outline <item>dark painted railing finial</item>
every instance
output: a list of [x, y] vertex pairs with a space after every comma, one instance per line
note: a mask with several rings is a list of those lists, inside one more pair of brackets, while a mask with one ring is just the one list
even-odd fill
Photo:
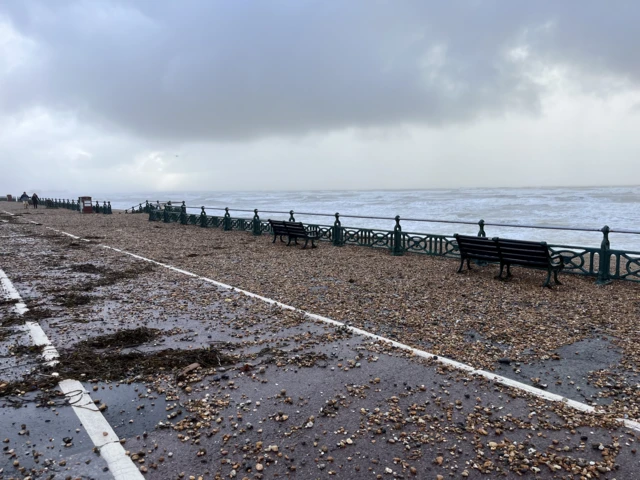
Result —
[[400, 256], [404, 254], [404, 249], [402, 243], [402, 229], [400, 223], [400, 217], [398, 214], [395, 218], [395, 224], [393, 232], [393, 239], [391, 253], [395, 256]]
[[603, 239], [601, 243], [601, 247], [599, 253], [599, 263], [598, 274], [596, 283], [599, 285], [606, 285], [611, 283], [610, 272], [611, 264], [610, 244], [609, 237], [610, 227], [606, 225], [600, 230], [603, 234]]
[[290, 210], [289, 214], [290, 214], [289, 222], [295, 222], [294, 211], [295, 210]]
[[188, 219], [185, 201], [182, 201], [182, 204], [180, 208], [180, 223], [184, 225], [188, 224]]
[[232, 230], [231, 215], [230, 217], [229, 208], [225, 206], [225, 211], [223, 223], [223, 229], [224, 231], [228, 231]]
[[257, 236], [262, 234], [262, 228], [260, 219], [258, 213], [258, 209], [254, 209], [253, 226], [252, 224], [253, 234], [253, 235]]
[[478, 237], [486, 237], [486, 234], [484, 229], [485, 223], [486, 222], [482, 219], [478, 222], [479, 228]]
[[335, 219], [332, 236], [333, 236], [333, 246], [343, 246], [343, 230], [341, 226], [340, 217], [339, 219], [340, 215], [337, 211], [335, 214]]
[[201, 227], [206, 228], [207, 226], [207, 215], [205, 210], [205, 206], [201, 206], [200, 221], [200, 223], [199, 221]]

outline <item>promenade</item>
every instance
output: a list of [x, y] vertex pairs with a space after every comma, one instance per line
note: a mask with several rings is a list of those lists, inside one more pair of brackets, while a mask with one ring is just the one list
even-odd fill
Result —
[[[134, 468], [147, 478], [511, 478], [521, 474], [533, 478], [633, 478], [637, 471], [638, 420], [640, 416], [640, 348], [638, 344], [638, 284], [624, 281], [601, 287], [588, 277], [561, 275], [562, 286], [541, 288], [544, 272], [515, 269], [511, 282], [495, 281], [496, 268], [486, 267], [456, 275], [457, 261], [417, 255], [391, 256], [386, 251], [321, 243], [313, 251], [271, 242], [271, 237], [147, 221], [147, 215], [84, 215], [66, 210], [23, 210], [21, 204], [0, 203], [0, 267], [21, 298], [0, 298], [0, 438], [5, 449], [0, 460], [0, 478], [118, 478], [115, 468]], [[71, 401], [59, 392], [61, 379], [79, 381], [107, 426], [108, 445], [90, 434], [71, 402], [88, 396], [72, 392]], [[38, 325], [52, 346], [33, 348], [33, 323]], [[122, 444], [122, 454], [100, 455], [96, 450]], [[375, 336], [399, 342], [395, 347]], [[550, 401], [554, 394], [570, 402]]]

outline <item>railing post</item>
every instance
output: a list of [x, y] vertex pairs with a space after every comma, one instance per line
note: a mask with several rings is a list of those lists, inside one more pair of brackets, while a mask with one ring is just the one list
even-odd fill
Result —
[[199, 222], [201, 227], [206, 228], [207, 226], [207, 217], [204, 206], [202, 206], [201, 209], [201, 213], [199, 218]]
[[339, 213], [335, 213], [335, 220], [333, 228], [333, 245], [336, 246], [342, 246], [343, 238], [342, 239], [343, 235], [340, 219], [339, 221]]
[[603, 237], [599, 254], [599, 266], [596, 284], [601, 285], [606, 285], [611, 283], [610, 272], [610, 262], [611, 258], [610, 249], [610, 242], [608, 237], [610, 229], [606, 224], [601, 230]]
[[145, 202], [144, 212], [147, 213], [149, 213], [150, 209], [149, 206], [149, 202], [147, 199]]
[[163, 215], [163, 222], [165, 223], [170, 223], [169, 210], [171, 207], [169, 203], [168, 203], [166, 204], [165, 205]]
[[112, 208], [110, 202], [111, 201], [107, 201], [107, 214], [112, 214]]
[[260, 219], [258, 213], [258, 209], [254, 209], [253, 226], [253, 236], [257, 236], [262, 234], [262, 231]]
[[292, 210], [289, 211], [290, 215], [289, 222], [295, 222], [294, 213], [294, 211]]
[[229, 213], [229, 208], [225, 206], [225, 212], [223, 222], [223, 229], [224, 231], [228, 231], [232, 230], [231, 217]]
[[479, 237], [486, 237], [486, 234], [484, 228], [485, 222], [482, 218], [478, 223], [479, 227], [479, 231], [477, 235]]
[[182, 225], [186, 225], [187, 223], [187, 215], [185, 201], [183, 201], [181, 206], [180, 217], [180, 222]]
[[404, 250], [402, 243], [402, 230], [400, 224], [400, 217], [398, 214], [395, 218], [396, 224], [393, 231], [393, 242], [391, 254], [395, 256], [403, 256]]
[[103, 214], [107, 214], [108, 212], [107, 213], [107, 208], [106, 201], [103, 201], [103, 207], [102, 212]]

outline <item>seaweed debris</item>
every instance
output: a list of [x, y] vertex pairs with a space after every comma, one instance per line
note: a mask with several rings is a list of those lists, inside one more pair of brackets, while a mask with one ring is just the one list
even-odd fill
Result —
[[49, 318], [55, 316], [51, 311], [47, 309], [43, 309], [36, 307], [35, 308], [31, 308], [22, 315], [15, 313], [10, 315], [3, 319], [1, 323], [2, 327], [10, 327], [18, 325], [24, 325], [25, 321], [37, 321], [44, 318]]
[[122, 353], [118, 350], [104, 352], [96, 355], [96, 350], [86, 344], [80, 344], [73, 349], [61, 352], [58, 364], [54, 367], [58, 375], [54, 376], [46, 373], [52, 367], [44, 367], [29, 374], [20, 381], [0, 383], [0, 398], [5, 396], [25, 393], [38, 390], [46, 391], [55, 387], [61, 378], [88, 379], [98, 379], [104, 381], [112, 381], [143, 377], [150, 381], [155, 379], [160, 375], [180, 371], [191, 364], [198, 363], [203, 369], [235, 364], [243, 359], [223, 353], [217, 349], [209, 348], [193, 349], [189, 350], [169, 349], [153, 352], [135, 352]]
[[69, 271], [77, 273], [96, 274], [102, 274], [107, 270], [105, 269], [89, 263], [84, 263], [86, 264], [81, 264], [73, 265], [69, 267]]
[[134, 329], [121, 330], [115, 333], [88, 339], [83, 341], [79, 345], [98, 349], [113, 348], [125, 348], [143, 344], [156, 337], [161, 331], [157, 329], [152, 329], [145, 327], [141, 327]]
[[58, 295], [58, 304], [67, 307], [73, 307], [85, 305], [91, 302], [94, 298], [88, 295], [83, 295], [72, 291], [66, 294]]

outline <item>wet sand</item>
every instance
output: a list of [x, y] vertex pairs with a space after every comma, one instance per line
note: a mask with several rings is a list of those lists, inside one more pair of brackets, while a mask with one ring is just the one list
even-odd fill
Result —
[[[202, 478], [356, 477], [474, 478], [534, 473], [540, 478], [577, 478], [590, 472], [593, 478], [634, 478], [637, 437], [614, 418], [638, 418], [637, 303], [639, 285], [620, 282], [597, 288], [590, 279], [561, 275], [563, 285], [550, 290], [540, 288], [545, 273], [515, 270], [512, 282], [495, 281], [492, 266], [456, 276], [457, 261], [412, 255], [393, 257], [384, 251], [353, 247], [336, 248], [325, 242], [312, 251], [271, 243], [271, 237], [149, 222], [145, 215], [82, 215], [63, 210], [15, 211], [18, 217], [0, 216], [0, 266], [14, 282], [31, 311], [25, 316], [38, 322], [66, 360], [96, 338], [95, 355], [114, 359], [133, 352], [192, 351], [204, 347], [220, 353], [225, 361], [203, 365], [180, 377], [180, 368], [150, 371], [140, 366], [110, 376], [103, 363], [91, 363], [81, 379], [89, 392], [107, 406], [103, 413], [147, 478]], [[208, 283], [99, 247], [99, 243], [119, 248], [299, 307], [429, 351], [496, 372], [582, 402], [602, 405], [603, 414], [584, 414], [556, 402], [549, 402], [390, 347]], [[26, 379], [39, 387], [18, 412], [37, 406], [38, 415], [24, 415], [29, 432], [48, 432], [46, 419], [58, 418], [49, 402], [66, 415], [69, 408], [46, 380], [37, 351], [28, 351], [29, 341], [10, 303], [1, 303], [0, 384]], [[18, 467], [35, 468], [34, 475], [46, 478], [27, 443], [13, 403], [23, 398], [19, 393], [3, 394], [0, 387], [1, 435], [16, 457], [5, 455], [2, 476], [21, 478]], [[110, 478], [80, 430], [69, 448], [55, 440], [44, 456], [55, 475], [73, 474], [81, 466], [96, 478]], [[115, 344], [105, 336], [136, 328], [154, 329], [154, 336], [136, 345]], [[90, 240], [80, 242], [47, 229], [46, 225]]]

